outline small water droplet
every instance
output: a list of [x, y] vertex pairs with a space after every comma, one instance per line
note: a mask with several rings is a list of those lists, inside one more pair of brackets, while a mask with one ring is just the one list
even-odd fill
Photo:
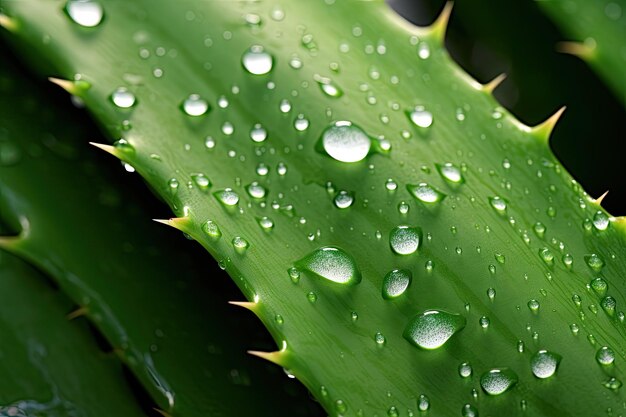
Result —
[[339, 399], [335, 401], [335, 410], [340, 414], [342, 414], [346, 412], [347, 410], [347, 406], [343, 400]]
[[176, 178], [172, 178], [168, 180], [168, 186], [171, 193], [174, 194], [177, 192], [179, 186], [179, 182]]
[[333, 200], [335, 206], [340, 209], [344, 209], [350, 207], [354, 202], [354, 198], [353, 194], [347, 191], [342, 190], [337, 193]]
[[211, 185], [209, 178], [205, 175], [201, 173], [197, 173], [195, 174], [191, 174], [191, 177], [193, 181], [199, 189], [203, 190], [203, 191], [208, 189]]
[[382, 295], [384, 299], [391, 299], [396, 298], [405, 293], [412, 280], [412, 274], [410, 270], [400, 269], [394, 269], [385, 275], [382, 286]]
[[600, 296], [604, 296], [606, 293], [608, 289], [608, 284], [603, 278], [599, 277], [594, 279], [593, 279], [590, 284], [591, 288]]
[[399, 412], [397, 408], [398, 407], [392, 406], [388, 409], [387, 413], [387, 417], [399, 417]]
[[555, 374], [562, 357], [556, 353], [545, 350], [539, 350], [531, 359], [531, 369], [533, 374], [538, 378], [543, 379], [551, 377]]
[[214, 240], [215, 240], [219, 239], [222, 235], [221, 231], [217, 224], [213, 221], [212, 220], [208, 220], [202, 225], [202, 229], [204, 233]]
[[518, 377], [515, 372], [507, 368], [496, 368], [488, 371], [483, 374], [480, 379], [480, 384], [483, 390], [489, 395], [499, 395], [505, 392], [515, 385], [518, 381]]
[[596, 353], [596, 359], [599, 364], [604, 365], [609, 365], [613, 364], [615, 360], [615, 356], [614, 351], [610, 348], [606, 346], [602, 346]]
[[573, 265], [574, 260], [572, 255], [568, 253], [567, 253], [563, 255], [562, 260], [563, 263], [566, 268], [571, 269]]
[[490, 319], [488, 317], [484, 316], [481, 316], [479, 320], [479, 325], [483, 328], [485, 329], [489, 327], [490, 323]]
[[267, 137], [267, 133], [266, 129], [260, 124], [258, 123], [253, 126], [253, 127], [250, 132], [250, 137], [253, 142], [260, 143], [265, 141]]
[[593, 221], [593, 225], [598, 231], [602, 231], [606, 230], [609, 226], [609, 219], [607, 215], [603, 212], [602, 211], [598, 211], [594, 214]]
[[307, 294], [307, 298], [310, 303], [315, 303], [317, 300], [317, 296], [314, 292], [310, 292]]
[[300, 269], [304, 269], [312, 273], [316, 276], [338, 284], [351, 285], [357, 285], [361, 280], [361, 274], [353, 257], [341, 249], [336, 247], [329, 246], [317, 249], [300, 260], [296, 264]]
[[473, 370], [470, 364], [466, 362], [464, 362], [459, 365], [458, 370], [459, 375], [463, 378], [467, 378], [471, 376], [473, 371]]
[[534, 313], [538, 312], [540, 305], [539, 301], [535, 299], [530, 299], [527, 304], [529, 309]]
[[584, 259], [589, 267], [593, 270], [597, 272], [601, 271], [604, 266], [604, 262], [602, 258], [601, 258], [596, 254], [593, 254], [589, 255], [585, 255]]
[[275, 317], [275, 322], [279, 325], [280, 325], [284, 324], [284, 320], [282, 316], [280, 314], [276, 314]]
[[272, 230], [274, 226], [274, 222], [268, 217], [264, 216], [257, 219], [258, 223], [263, 230], [266, 231], [270, 231]]
[[288, 269], [288, 273], [291, 280], [294, 284], [298, 284], [300, 280], [300, 272], [295, 267], [291, 267]]
[[618, 390], [622, 386], [622, 382], [614, 377], [610, 377], [610, 378], [603, 382], [603, 386], [614, 391]]
[[263, 47], [259, 45], [253, 45], [242, 55], [242, 66], [250, 73], [256, 75], [263, 75], [268, 73], [272, 70], [273, 62], [273, 57], [265, 51]]
[[429, 397], [423, 394], [421, 394], [418, 399], [418, 410], [421, 411], [425, 411], [429, 410], [430, 406], [430, 402]]
[[182, 108], [185, 113], [190, 116], [201, 116], [207, 113], [209, 109], [209, 105], [207, 101], [203, 99], [197, 94], [191, 94], [182, 102]]
[[365, 132], [357, 126], [348, 121], [339, 121], [324, 130], [320, 139], [319, 145], [329, 156], [338, 161], [349, 163], [361, 161], [368, 155], [371, 147], [371, 140]]
[[114, 105], [120, 108], [125, 108], [123, 109], [129, 108], [135, 105], [136, 101], [134, 94], [124, 87], [119, 87], [112, 93], [110, 98]]
[[396, 254], [403, 255], [407, 255], [415, 253], [421, 245], [422, 237], [422, 228], [400, 225], [391, 230], [389, 240], [391, 248]]
[[423, 128], [427, 128], [431, 126], [433, 122], [433, 117], [432, 113], [428, 111], [422, 106], [416, 106], [413, 110], [407, 113], [412, 123], [417, 126]]
[[439, 191], [432, 186], [424, 182], [415, 185], [409, 184], [407, 187], [408, 191], [419, 201], [423, 203], [430, 204], [441, 202], [446, 196], [445, 194]]
[[77, 24], [84, 27], [95, 27], [99, 25], [103, 19], [104, 15], [104, 11], [102, 6], [98, 1], [90, 0], [69, 0], [66, 4], [65, 9], [69, 17]]
[[324, 77], [315, 74], [314, 78], [317, 82], [322, 92], [326, 95], [330, 97], [337, 98], [342, 96], [343, 92], [340, 87], [335, 84], [330, 78]]
[[502, 198], [498, 196], [494, 196], [489, 198], [490, 205], [499, 213], [502, 214], [506, 212], [507, 208], [507, 201]]
[[445, 163], [443, 164], [435, 164], [437, 169], [439, 173], [443, 178], [449, 182], [458, 184], [464, 182], [464, 179], [460, 168], [452, 163]]
[[492, 301], [495, 299], [496, 294], [496, 290], [493, 288], [488, 288], [487, 293], [488, 298]]
[[224, 188], [226, 189], [215, 191], [214, 195], [220, 202], [226, 206], [234, 206], [238, 204], [239, 200], [239, 195], [235, 191], [230, 188]]
[[539, 255], [542, 260], [548, 265], [553, 265], [554, 255], [550, 249], [546, 247], [539, 249]]
[[357, 321], [359, 317], [357, 312], [356, 311], [352, 311], [351, 314], [351, 318], [352, 322], [356, 322]]
[[468, 404], [463, 405], [461, 412], [462, 417], [479, 417], [479, 414], [477, 409], [472, 405], [468, 403]]
[[377, 332], [374, 337], [374, 339], [377, 345], [381, 346], [385, 344], [386, 343], [386, 339], [384, 335], [381, 332]]
[[286, 99], [282, 99], [280, 103], [279, 104], [279, 110], [283, 113], [287, 113], [291, 111], [291, 103]]
[[436, 349], [442, 346], [456, 333], [463, 329], [466, 324], [466, 320], [463, 316], [439, 310], [428, 310], [410, 319], [404, 331], [403, 337], [416, 346], [429, 350]]
[[294, 127], [297, 131], [302, 132], [308, 129], [310, 123], [308, 119], [302, 114], [299, 114], [294, 121]]
[[410, 207], [406, 202], [402, 201], [398, 204], [398, 212], [403, 215], [405, 215], [409, 212], [410, 208]]
[[389, 191], [394, 191], [396, 190], [398, 186], [396, 182], [392, 179], [390, 177], [385, 183], [385, 188]]
[[602, 298], [601, 302], [601, 306], [606, 313], [607, 315], [612, 316], [615, 314], [616, 305], [616, 301], [613, 297], [609, 296], [606, 296]]
[[533, 227], [533, 229], [539, 238], [543, 238], [545, 234], [546, 228], [544, 224], [540, 222], [536, 222]]
[[265, 187], [264, 187], [256, 181], [254, 181], [246, 187], [246, 190], [250, 197], [257, 199], [261, 199], [265, 197], [267, 193], [267, 191]]

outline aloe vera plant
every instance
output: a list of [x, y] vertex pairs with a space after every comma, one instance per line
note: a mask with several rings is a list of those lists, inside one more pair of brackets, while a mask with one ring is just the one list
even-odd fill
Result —
[[[0, 69], [1, 88], [0, 123], [2, 127], [0, 178], [0, 211], [3, 219], [22, 229], [17, 237], [0, 237], [0, 247], [21, 256], [46, 273], [73, 300], [55, 301], [34, 283], [21, 285], [13, 282], [23, 275], [25, 280], [35, 281], [38, 277], [8, 255], [1, 282], [6, 276], [7, 297], [15, 301], [2, 307], [3, 324], [15, 326], [2, 333], [7, 346], [11, 341], [8, 330], [15, 332], [18, 343], [0, 348], [0, 356], [12, 372], [3, 374], [8, 385], [19, 378], [15, 373], [34, 367], [24, 379], [29, 383], [22, 393], [7, 386], [0, 391], [0, 406], [17, 407], [25, 413], [55, 415], [100, 415], [106, 410], [97, 406], [96, 400], [112, 404], [109, 413], [120, 415], [143, 415], [142, 409], [154, 407], [169, 416], [240, 415], [255, 412], [268, 415], [279, 406], [291, 415], [313, 415], [316, 409], [276, 374], [246, 355], [243, 345], [264, 341], [255, 335], [253, 323], [243, 321], [217, 292], [221, 286], [206, 279], [205, 267], [184, 251], [158, 244], [172, 239], [172, 234], [157, 228], [137, 202], [125, 176], [104, 174], [102, 160], [82, 138], [89, 132], [84, 123], [63, 124], [58, 121], [68, 114], [80, 114], [69, 104], [59, 108], [39, 95], [39, 85], [29, 85], [13, 66]], [[108, 346], [107, 357], [97, 351], [94, 340], [86, 349], [81, 343], [85, 337], [63, 322], [68, 314], [70, 319], [86, 318], [101, 334]], [[123, 362], [153, 400], [136, 399], [120, 372]], [[75, 352], [59, 361], [64, 337], [76, 343]], [[26, 330], [49, 340], [40, 342], [18, 329], [34, 320]], [[76, 378], [93, 384], [75, 387], [64, 378]], [[73, 368], [57, 380], [45, 374], [58, 374], [64, 366]], [[56, 320], [45, 323], [46, 314], [54, 314]], [[94, 376], [74, 368], [94, 369]], [[45, 349], [55, 349], [44, 362]], [[26, 304], [21, 310], [11, 306], [19, 302]], [[97, 362], [112, 363], [110, 370]], [[120, 373], [118, 382], [108, 375]], [[28, 124], [35, 114], [39, 123]], [[238, 327], [240, 332], [228, 332], [231, 327]], [[42, 375], [37, 379], [36, 368], [41, 368]], [[22, 309], [33, 309], [33, 313], [21, 313]], [[47, 365], [49, 361], [59, 362], [58, 366]], [[16, 360], [17, 352], [25, 356]], [[14, 324], [8, 318], [17, 316]], [[85, 352], [91, 346], [91, 357]], [[71, 395], [65, 396], [66, 385]], [[62, 384], [55, 392], [55, 383]]]
[[219, 261], [249, 300], [240, 304], [256, 314], [277, 340], [277, 352], [252, 352], [279, 365], [302, 381], [332, 415], [413, 415], [423, 410], [439, 415], [594, 415], [623, 407], [624, 313], [624, 219], [612, 217], [590, 198], [552, 156], [547, 141], [559, 113], [537, 127], [524, 126], [490, 96], [498, 80], [481, 86], [451, 62], [442, 44], [449, 7], [431, 28], [416, 28], [404, 23], [381, 2], [287, 2], [279, 6], [263, 3], [108, 3], [74, 2], [65, 5], [42, 2], [38, 8], [19, 2], [7, 4], [2, 22], [27, 56], [38, 58], [37, 68], [84, 102], [112, 139], [124, 138], [104, 148], [138, 171], [179, 216], [167, 222], [200, 242]]

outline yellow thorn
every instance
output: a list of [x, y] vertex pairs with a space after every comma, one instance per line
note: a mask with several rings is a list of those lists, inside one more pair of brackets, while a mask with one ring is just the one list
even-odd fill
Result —
[[602, 202], [609, 192], [608, 189], [606, 192], [601, 195], [601, 196], [594, 200], [594, 201], [597, 205], [601, 205]]
[[89, 144], [98, 148], [118, 158], [118, 159], [122, 159], [120, 153], [116, 147], [109, 145], [101, 144], [94, 142], [89, 142]]
[[430, 32], [434, 38], [438, 41], [443, 45], [444, 44], [446, 32], [449, 20], [453, 7], [453, 1], [448, 1], [445, 5], [442, 11], [435, 21], [430, 27]]
[[482, 88], [483, 91], [489, 94], [492, 94], [493, 92], [506, 78], [507, 77], [505, 73], [503, 73], [497, 76], [489, 82], [483, 85]]
[[170, 414], [163, 410], [156, 408], [154, 408], [152, 409], [161, 415], [165, 417], [172, 417], [171, 414]]
[[18, 24], [16, 20], [7, 16], [7, 15], [0, 13], [0, 25], [9, 31], [15, 32], [18, 28]]
[[589, 38], [584, 42], [572, 42], [570, 41], [560, 42], [556, 44], [555, 49], [559, 52], [573, 55], [578, 57], [586, 61], [591, 60], [595, 54], [596, 44], [595, 40], [593, 38]]
[[189, 217], [180, 217], [179, 218], [161, 219], [151, 219], [154, 221], [158, 223], [164, 224], [168, 226], [172, 227], [178, 230], [184, 231], [187, 229]]
[[280, 366], [284, 366], [284, 358], [283, 351], [266, 352], [260, 351], [249, 350], [247, 353], [254, 356], [264, 359], [273, 363]]
[[256, 314], [257, 312], [258, 307], [258, 303], [254, 302], [247, 302], [229, 301], [228, 303], [232, 305], [238, 306], [246, 309]]
[[0, 236], [0, 248], [4, 249], [10, 252], [13, 246], [22, 240], [20, 236], [16, 236]]
[[67, 80], [53, 77], [49, 77], [48, 80], [54, 84], [58, 85], [62, 88], [67, 92], [73, 95], [77, 95], [79, 91], [76, 86], [76, 84], [72, 81]]
[[565, 105], [558, 110], [551, 116], [543, 122], [531, 128], [531, 132], [540, 138], [547, 142], [555, 126], [559, 120], [561, 116], [566, 109]]
[[79, 308], [72, 312], [67, 315], [66, 317], [68, 320], [72, 320], [85, 315], [88, 313], [88, 309], [85, 307], [79, 307]]

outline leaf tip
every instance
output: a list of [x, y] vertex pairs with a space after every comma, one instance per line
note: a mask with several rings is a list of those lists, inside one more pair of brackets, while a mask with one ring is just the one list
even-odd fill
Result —
[[188, 217], [174, 217], [176, 218], [164, 219], [151, 219], [154, 221], [158, 223], [164, 224], [171, 227], [184, 232], [187, 228], [188, 223], [189, 219]]
[[242, 301], [244, 302], [236, 301], [229, 301], [228, 303], [232, 305], [244, 308], [256, 314], [258, 311], [258, 303], [256, 302], [252, 302]]
[[11, 32], [16, 32], [19, 26], [16, 20], [2, 13], [0, 13], [0, 26]]
[[598, 205], [599, 206], [601, 206], [602, 203], [605, 198], [609, 192], [609, 190], [607, 190], [599, 197], [594, 200], [594, 203]]
[[251, 355], [255, 356], [273, 363], [279, 366], [285, 366], [285, 359], [284, 350], [277, 351], [271, 352], [266, 352], [260, 351], [250, 350], [246, 352]]
[[84, 316], [88, 313], [88, 311], [86, 307], [79, 307], [79, 308], [73, 311], [66, 315], [67, 320], [71, 320]]
[[588, 61], [592, 59], [595, 53], [596, 46], [596, 42], [593, 38], [589, 38], [583, 42], [578, 42], [568, 41], [558, 42], [555, 47], [556, 51], [562, 53], [573, 55], [578, 57], [585, 61]]
[[89, 144], [106, 152], [118, 158], [118, 159], [122, 159], [118, 151], [114, 146], [93, 142], [89, 142]]

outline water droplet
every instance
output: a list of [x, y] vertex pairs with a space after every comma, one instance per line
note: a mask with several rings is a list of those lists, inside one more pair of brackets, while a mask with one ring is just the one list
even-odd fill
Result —
[[394, 191], [396, 190], [398, 186], [396, 182], [392, 179], [390, 177], [385, 183], [385, 188], [389, 191]]
[[384, 335], [381, 332], [377, 332], [374, 337], [374, 339], [377, 345], [381, 346], [385, 344], [386, 343], [386, 339]]
[[398, 204], [398, 210], [400, 214], [405, 215], [409, 212], [410, 208], [410, 207], [406, 202], [402, 201]]
[[606, 230], [609, 226], [609, 219], [607, 215], [603, 212], [601, 211], [597, 211], [594, 216], [593, 219], [593, 225], [597, 230], [602, 231]]
[[463, 329], [466, 324], [466, 320], [463, 316], [439, 310], [428, 310], [411, 319], [407, 325], [403, 334], [404, 338], [416, 346], [429, 350], [438, 348], [442, 346], [456, 333]]
[[329, 246], [320, 248], [314, 251], [300, 260], [296, 264], [300, 269], [304, 269], [319, 277], [335, 283], [347, 285], [357, 285], [361, 280], [361, 274], [353, 257], [341, 249], [336, 247]]
[[279, 325], [285, 324], [284, 323], [284, 319], [281, 314], [276, 314], [275, 317], [275, 322]]
[[437, 169], [439, 173], [443, 178], [449, 182], [454, 183], [461, 183], [465, 181], [462, 175], [461, 169], [455, 165], [451, 163], [445, 163], [443, 164], [435, 164]]
[[126, 109], [131, 107], [135, 105], [136, 101], [134, 94], [124, 87], [119, 87], [112, 93], [110, 99], [117, 107]]
[[288, 99], [283, 99], [279, 104], [279, 110], [283, 113], [287, 113], [291, 111], [291, 104]]
[[553, 265], [554, 255], [549, 248], [545, 247], [539, 250], [539, 255], [542, 260], [548, 265]]
[[92, 0], [69, 0], [66, 4], [65, 10], [72, 21], [81, 26], [86, 27], [94, 27], [100, 24], [104, 16], [104, 11], [102, 6], [99, 2]]
[[382, 286], [382, 295], [384, 299], [392, 299], [401, 296], [406, 291], [412, 280], [412, 275], [411, 271], [403, 269], [394, 269], [385, 275]]
[[559, 354], [545, 350], [539, 350], [531, 359], [531, 369], [533, 374], [538, 378], [543, 379], [548, 378], [554, 375], [560, 362], [562, 358]]
[[341, 88], [334, 84], [330, 78], [322, 77], [318, 75], [315, 75], [314, 78], [317, 82], [322, 92], [326, 95], [330, 97], [337, 98], [343, 95]]
[[168, 180], [168, 186], [171, 193], [174, 194], [177, 192], [179, 186], [179, 182], [176, 178], [172, 178]]
[[197, 94], [190, 94], [187, 99], [184, 100], [182, 104], [182, 108], [185, 113], [190, 116], [201, 116], [207, 113], [209, 109], [209, 105], [207, 101], [203, 99]]
[[214, 240], [215, 240], [219, 239], [222, 235], [221, 231], [217, 224], [213, 221], [212, 220], [208, 220], [202, 225], [202, 229], [204, 233]]
[[407, 187], [408, 191], [418, 200], [423, 203], [429, 204], [441, 202], [446, 196], [445, 194], [439, 191], [430, 185], [424, 182], [415, 185], [409, 184]]
[[609, 296], [606, 296], [602, 298], [601, 302], [601, 306], [606, 313], [610, 316], [613, 316], [615, 313], [616, 305], [616, 301], [613, 297]]
[[258, 123], [253, 126], [253, 127], [250, 132], [250, 136], [251, 140], [257, 143], [260, 143], [265, 141], [267, 137], [267, 132], [263, 126]]
[[590, 284], [591, 288], [600, 296], [604, 296], [606, 293], [608, 289], [608, 284], [603, 278], [599, 277], [594, 279], [593, 279]]
[[563, 255], [562, 260], [563, 263], [566, 268], [571, 269], [573, 265], [573, 262], [574, 260], [572, 255], [568, 253], [567, 253]]
[[347, 191], [342, 190], [335, 196], [333, 201], [335, 206], [340, 209], [344, 209], [349, 207], [353, 204], [354, 200], [354, 198], [353, 194]]
[[479, 417], [479, 414], [477, 409], [472, 405], [468, 403], [468, 404], [463, 405], [461, 412], [462, 417]]
[[249, 195], [253, 198], [257, 199], [261, 199], [265, 197], [267, 193], [267, 190], [260, 184], [256, 181], [254, 181], [246, 187], [246, 190]]
[[371, 140], [367, 134], [360, 128], [348, 121], [338, 121], [323, 131], [319, 144], [324, 151], [335, 160], [348, 163], [362, 161], [368, 154], [371, 147]]
[[294, 267], [292, 267], [288, 269], [288, 273], [291, 280], [294, 284], [298, 284], [300, 280], [300, 272]]
[[607, 388], [615, 391], [622, 387], [622, 382], [614, 377], [610, 377], [610, 378], [603, 382], [603, 386]]
[[538, 312], [540, 305], [539, 301], [535, 299], [530, 299], [527, 304], [529, 309], [534, 313]]
[[463, 378], [467, 378], [471, 376], [473, 371], [471, 366], [468, 362], [464, 362], [459, 365], [458, 370], [459, 375]]
[[539, 222], [536, 222], [533, 227], [533, 229], [539, 238], [543, 238], [545, 234], [546, 228], [546, 227], [543, 223]]
[[484, 316], [482, 316], [479, 320], [479, 325], [483, 328], [485, 329], [489, 327], [490, 323], [490, 319], [488, 317]]
[[299, 114], [294, 121], [294, 127], [297, 131], [302, 132], [308, 129], [310, 123], [308, 119], [302, 114]]
[[483, 390], [489, 395], [499, 395], [505, 392], [515, 385], [518, 381], [518, 377], [515, 372], [507, 368], [496, 368], [488, 371], [483, 374], [480, 379], [480, 384]]
[[596, 359], [599, 364], [604, 365], [610, 365], [614, 363], [615, 357], [614, 351], [610, 348], [606, 346], [604, 346], [599, 349], [596, 353]]
[[391, 248], [396, 254], [403, 255], [407, 255], [415, 253], [421, 245], [422, 237], [422, 228], [400, 225], [391, 230], [389, 240]]
[[492, 301], [495, 299], [496, 294], [496, 290], [493, 288], [488, 288], [487, 293], [488, 298]]
[[433, 122], [433, 115], [422, 106], [416, 106], [414, 110], [407, 113], [412, 123], [417, 126], [423, 128], [427, 128], [431, 126]]
[[265, 216], [257, 219], [258, 223], [260, 226], [264, 231], [268, 231], [272, 230], [274, 226], [274, 222], [268, 217]]
[[335, 408], [338, 413], [341, 414], [345, 413], [347, 410], [347, 406], [343, 400], [339, 399], [335, 401]]
[[242, 57], [242, 66], [250, 73], [256, 75], [263, 75], [268, 73], [272, 70], [273, 62], [273, 57], [265, 51], [263, 47], [259, 45], [253, 45], [250, 49], [245, 52]]
[[519, 353], [523, 353], [525, 350], [525, 344], [522, 340], [518, 340], [517, 345], [517, 349]]
[[226, 206], [235, 206], [239, 201], [239, 195], [235, 191], [230, 188], [226, 188], [215, 192], [214, 195], [220, 202]]
[[399, 413], [397, 407], [393, 406], [392, 406], [388, 409], [387, 413], [387, 417], [399, 417]]
[[506, 212], [507, 208], [507, 201], [502, 198], [498, 196], [494, 196], [489, 198], [490, 205], [499, 213], [502, 214]]
[[585, 255], [584, 259], [589, 267], [593, 270], [597, 272], [601, 271], [601, 270], [604, 266], [604, 261], [596, 254], [592, 254], [590, 255]]
[[222, 125], [221, 130], [224, 135], [229, 136], [233, 134], [234, 132], [234, 126], [231, 122], [227, 121], [225, 121]]
[[421, 411], [427, 411], [430, 407], [430, 402], [429, 397], [423, 394], [421, 394], [418, 399], [418, 410]]
[[498, 263], [503, 264], [505, 263], [506, 259], [504, 255], [500, 253], [496, 252], [494, 255], [494, 257]]
[[203, 190], [203, 191], [208, 189], [211, 185], [209, 178], [205, 175], [201, 173], [197, 173], [195, 174], [191, 174], [191, 177], [194, 182], [199, 189]]
[[307, 294], [307, 298], [310, 303], [315, 303], [317, 300], [317, 296], [314, 292], [310, 292]]

